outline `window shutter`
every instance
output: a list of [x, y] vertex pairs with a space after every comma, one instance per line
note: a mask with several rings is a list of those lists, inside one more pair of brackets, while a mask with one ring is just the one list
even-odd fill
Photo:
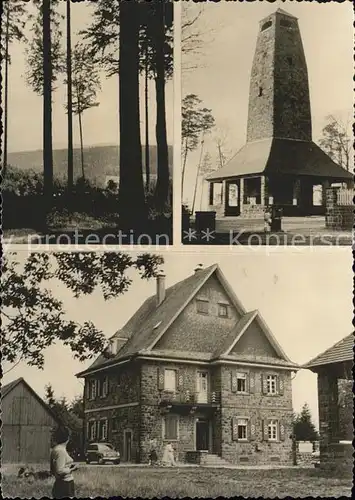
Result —
[[97, 380], [93, 380], [93, 399], [95, 399], [97, 395], [98, 389], [98, 382]]
[[231, 391], [233, 392], [237, 392], [237, 374], [235, 370], [231, 370]]
[[285, 426], [283, 421], [280, 421], [279, 424], [279, 437], [280, 441], [284, 441], [285, 439]]
[[232, 417], [232, 439], [233, 441], [237, 441], [238, 439], [238, 418], [236, 417]]
[[184, 381], [183, 372], [182, 370], [178, 370], [177, 377], [177, 384], [178, 390], [183, 390], [183, 383]]
[[263, 439], [264, 441], [268, 441], [268, 421], [269, 420], [265, 419], [263, 421]]
[[283, 395], [284, 393], [284, 378], [282, 374], [281, 373], [278, 377], [278, 391], [279, 395]]
[[85, 398], [88, 399], [90, 398], [90, 384], [88, 380], [86, 380], [85, 385]]
[[103, 397], [106, 397], [108, 394], [108, 378], [107, 375], [104, 379], [103, 384]]
[[255, 374], [252, 372], [250, 372], [248, 377], [249, 387], [249, 393], [252, 394], [255, 392]]
[[256, 428], [255, 421], [254, 419], [250, 419], [248, 422], [248, 433], [249, 439], [250, 441], [254, 441], [256, 438]]
[[267, 376], [265, 374], [261, 374], [262, 389], [262, 393], [266, 395], [267, 393]]
[[158, 389], [160, 390], [164, 390], [164, 369], [159, 367], [158, 370]]

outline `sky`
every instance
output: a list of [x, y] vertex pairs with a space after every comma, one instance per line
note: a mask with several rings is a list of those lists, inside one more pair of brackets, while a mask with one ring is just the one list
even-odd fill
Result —
[[[313, 130], [313, 140], [318, 141], [325, 123], [326, 116], [332, 114], [345, 122], [351, 117], [353, 102], [353, 13], [352, 2], [331, 2], [325, 3], [311, 2], [288, 2], [276, 1], [274, 2], [204, 2], [199, 20], [195, 23], [193, 32], [200, 32], [203, 43], [197, 54], [182, 53], [182, 95], [197, 94], [203, 102], [203, 106], [211, 109], [216, 123], [215, 131], [206, 138], [204, 152], [209, 151], [216, 163], [217, 148], [215, 140], [216, 136], [226, 136], [225, 149], [229, 158], [245, 144], [247, 119], [250, 74], [260, 20], [280, 8], [297, 17], [302, 38], [308, 69]], [[200, 153], [200, 148], [188, 158], [184, 199], [191, 200]], [[198, 4], [182, 4], [182, 9], [188, 9], [184, 15], [191, 19], [202, 7]], [[190, 71], [183, 71], [192, 64], [195, 68]], [[207, 188], [203, 196], [207, 200]], [[200, 201], [200, 190], [196, 198]]]
[[[213, 253], [207, 248], [200, 247], [198, 254], [187, 250], [154, 252], [163, 256], [165, 261], [163, 269], [166, 274], [166, 285], [170, 286], [192, 274], [197, 264], [201, 263], [206, 267], [215, 263], [219, 265], [246, 310], [258, 309], [278, 341], [293, 362], [304, 364], [344, 337], [352, 331], [352, 295], [351, 250], [346, 248], [286, 249], [266, 253], [262, 248], [236, 249]], [[132, 273], [133, 283], [130, 289], [122, 296], [105, 302], [99, 289], [89, 296], [77, 300], [60, 282], [54, 281], [47, 284], [57, 298], [62, 300], [68, 318], [80, 322], [91, 320], [109, 338], [124, 325], [145, 299], [155, 293], [155, 280], [142, 281], [137, 274]], [[43, 397], [45, 384], [51, 383], [57, 396], [66, 396], [69, 400], [82, 393], [82, 380], [76, 379], [75, 374], [89, 366], [93, 360], [82, 362], [74, 360], [69, 349], [59, 343], [46, 350], [44, 370], [40, 370], [22, 363], [7, 373], [11, 366], [3, 364], [4, 375], [3, 385], [21, 376]], [[318, 412], [316, 375], [307, 370], [300, 370], [292, 381], [294, 410], [299, 412], [304, 402], [308, 402], [316, 424]], [[19, 252], [17, 257], [20, 262], [26, 258], [26, 252]]]
[[[9, 75], [9, 141], [8, 148], [9, 152], [36, 150], [42, 148], [42, 98], [33, 92], [31, 88], [27, 86], [24, 76], [26, 72], [25, 46], [15, 41], [10, 48], [12, 62]], [[98, 95], [99, 106], [86, 111], [83, 116], [84, 142], [86, 146], [119, 144], [118, 99], [118, 74], [108, 79], [105, 74], [101, 73], [102, 90]], [[53, 96], [53, 142], [54, 148], [65, 148], [67, 143], [67, 118], [64, 107], [66, 100], [66, 88], [61, 82]], [[72, 3], [72, 46], [78, 39], [78, 32], [90, 24], [91, 14], [93, 7], [90, 2]], [[166, 115], [167, 125], [168, 143], [173, 144], [173, 82], [169, 81], [166, 85]], [[156, 144], [155, 135], [155, 116], [156, 112], [154, 82], [151, 80], [149, 94], [150, 117], [149, 122], [151, 144]], [[143, 134], [144, 128], [144, 86], [142, 81], [140, 96], [141, 100], [141, 128]], [[76, 146], [80, 144], [78, 124], [78, 118], [74, 117], [74, 142]], [[65, 14], [65, 2], [60, 2], [59, 11]], [[63, 21], [63, 45], [65, 42], [65, 21]], [[26, 30], [27, 35], [31, 37], [29, 24]]]

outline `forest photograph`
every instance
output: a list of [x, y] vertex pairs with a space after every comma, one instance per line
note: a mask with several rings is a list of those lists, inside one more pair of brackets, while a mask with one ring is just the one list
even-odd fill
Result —
[[[102, 243], [105, 235], [129, 232], [134, 241], [143, 233], [152, 237], [156, 234], [164, 234], [166, 243], [171, 243], [172, 228], [173, 84], [173, 2], [121, 2], [117, 0], [99, 0], [95, 2], [80, 2], [52, 0], [9, 0], [3, 3], [1, 40], [2, 102], [2, 132], [3, 226], [6, 239], [15, 243], [23, 243], [35, 237], [43, 242], [48, 235], [66, 235], [70, 244], [75, 232], [96, 235], [95, 243]], [[111, 237], [111, 243], [126, 243]]]

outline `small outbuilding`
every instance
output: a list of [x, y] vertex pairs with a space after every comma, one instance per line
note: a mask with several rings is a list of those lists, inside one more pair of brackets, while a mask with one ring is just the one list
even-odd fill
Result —
[[320, 436], [320, 467], [327, 469], [352, 470], [353, 464], [353, 379], [352, 370], [354, 359], [354, 336], [351, 334], [346, 337], [307, 363], [303, 368], [307, 368], [318, 375], [319, 432]]
[[51, 438], [51, 431], [58, 423], [54, 414], [48, 406], [23, 378], [19, 378], [2, 387], [1, 392], [2, 422], [2, 453], [1, 455], [2, 463], [26, 464], [31, 463], [40, 463], [49, 461]]

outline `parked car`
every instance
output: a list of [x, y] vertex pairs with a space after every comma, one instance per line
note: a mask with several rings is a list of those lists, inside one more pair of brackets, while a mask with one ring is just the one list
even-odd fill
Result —
[[103, 464], [108, 462], [116, 464], [120, 464], [120, 453], [114, 449], [113, 445], [109, 443], [90, 443], [87, 448], [85, 456], [86, 463], [96, 462], [99, 464]]

